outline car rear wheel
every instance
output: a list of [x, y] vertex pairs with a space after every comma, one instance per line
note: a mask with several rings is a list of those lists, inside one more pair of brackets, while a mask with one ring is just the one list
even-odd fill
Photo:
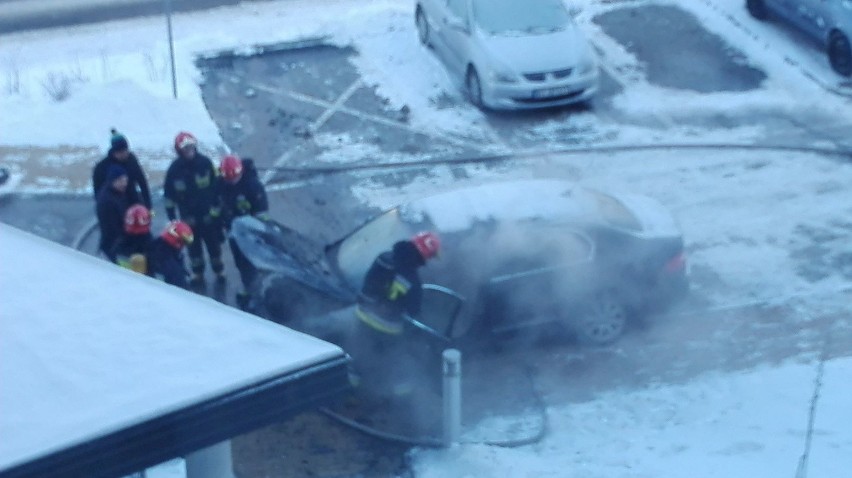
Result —
[[852, 75], [852, 47], [849, 38], [841, 32], [833, 32], [829, 38], [828, 49], [829, 60], [832, 67], [837, 73], [843, 76], [848, 76]]
[[603, 292], [596, 295], [587, 308], [580, 316], [574, 325], [574, 329], [578, 339], [582, 344], [597, 346], [602, 346], [613, 342], [622, 335], [626, 327], [628, 315], [627, 308], [615, 292]]
[[418, 7], [416, 11], [415, 18], [415, 22], [418, 36], [420, 43], [427, 47], [431, 45], [430, 33], [428, 21], [422, 8]]
[[751, 16], [759, 20], [765, 20], [768, 16], [768, 12], [764, 0], [746, 0], [746, 6]]
[[475, 68], [469, 66], [465, 79], [465, 83], [466, 93], [470, 102], [478, 108], [483, 109], [481, 83]]

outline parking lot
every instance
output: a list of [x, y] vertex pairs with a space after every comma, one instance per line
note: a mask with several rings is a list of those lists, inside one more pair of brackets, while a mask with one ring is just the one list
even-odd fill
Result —
[[[622, 7], [608, 9], [599, 13], [587, 12], [580, 19], [600, 55], [602, 75], [601, 90], [590, 107], [573, 107], [520, 113], [490, 112], [485, 115], [468, 104], [456, 85], [442, 75], [442, 65], [433, 52], [422, 47], [401, 50], [410, 57], [392, 59], [412, 67], [432, 69], [440, 84], [404, 93], [424, 95], [415, 105], [387, 99], [381, 90], [402, 89], [391, 77], [378, 84], [359, 75], [372, 51], [358, 51], [354, 46], [337, 46], [320, 39], [269, 47], [267, 53], [249, 56], [227, 54], [199, 62], [205, 76], [204, 98], [227, 143], [235, 150], [256, 158], [266, 167], [287, 167], [374, 163], [379, 155], [383, 162], [436, 160], [486, 154], [509, 153], [620, 143], [676, 142], [710, 136], [715, 131], [744, 131], [760, 125], [763, 129], [761, 141], [770, 144], [797, 144], [815, 140], [844, 146], [848, 142], [847, 123], [811, 107], [789, 116], [788, 85], [776, 85], [745, 50], [707, 29], [693, 13], [675, 6], [628, 2]], [[389, 33], [411, 44], [416, 42], [412, 19], [402, 14], [390, 18]], [[832, 91], [823, 89], [826, 99], [835, 97], [838, 104], [848, 99]], [[706, 100], [708, 96], [720, 98], [718, 103]], [[804, 85], [804, 92], [820, 85]], [[802, 74], [803, 84], [813, 80]], [[678, 45], [670, 49], [659, 45]]]

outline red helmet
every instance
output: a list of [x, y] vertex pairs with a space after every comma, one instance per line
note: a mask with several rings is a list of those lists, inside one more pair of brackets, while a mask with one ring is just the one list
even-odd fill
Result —
[[190, 226], [186, 223], [182, 221], [171, 221], [166, 226], [161, 236], [168, 244], [177, 249], [181, 248], [192, 243], [194, 238], [193, 232]]
[[125, 213], [124, 224], [124, 229], [127, 234], [138, 235], [150, 233], [151, 219], [151, 214], [147, 207], [140, 204], [136, 204], [129, 207]]
[[191, 133], [187, 132], [179, 132], [175, 138], [174, 143], [174, 147], [177, 152], [186, 147], [193, 146], [193, 147], [197, 146], [197, 140]]
[[436, 234], [430, 231], [422, 231], [413, 236], [411, 240], [425, 261], [430, 259], [439, 255], [440, 247], [440, 239]]
[[241, 159], [235, 155], [228, 155], [223, 157], [220, 166], [220, 171], [224, 179], [229, 182], [233, 183], [237, 182], [241, 178], [243, 170], [243, 164]]

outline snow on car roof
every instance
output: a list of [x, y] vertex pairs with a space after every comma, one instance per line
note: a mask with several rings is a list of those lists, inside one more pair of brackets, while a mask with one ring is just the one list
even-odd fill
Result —
[[629, 210], [634, 219], [640, 224], [636, 231], [638, 235], [645, 236], [654, 236], [658, 237], [677, 236], [681, 234], [679, 227], [671, 213], [660, 203], [655, 199], [651, 197], [628, 193], [608, 191], [606, 194], [615, 199], [625, 208]]
[[413, 201], [401, 207], [401, 213], [404, 219], [417, 223], [427, 215], [437, 229], [444, 232], [453, 232], [469, 229], [472, 223], [479, 221], [513, 221], [529, 219], [541, 219], [559, 222], [604, 223], [612, 227], [643, 235], [679, 235], [678, 228], [670, 214], [655, 199], [633, 194], [613, 194], [599, 190], [585, 188], [569, 181], [548, 179], [532, 179], [484, 184], [445, 192]]
[[558, 180], [520, 180], [515, 181], [484, 184], [437, 194], [408, 203], [401, 208], [401, 213], [406, 220], [420, 220], [424, 215], [429, 217], [438, 230], [445, 232], [461, 231], [469, 228], [473, 222], [492, 220], [509, 221], [528, 219], [540, 219], [557, 220], [569, 218], [593, 220], [593, 204], [586, 195], [577, 194], [579, 190], [572, 183]]
[[0, 223], [0, 261], [3, 265], [0, 325], [0, 437], [0, 470], [10, 467], [123, 428], [278, 375], [294, 372], [343, 355], [338, 347], [218, 303], [7, 226]]

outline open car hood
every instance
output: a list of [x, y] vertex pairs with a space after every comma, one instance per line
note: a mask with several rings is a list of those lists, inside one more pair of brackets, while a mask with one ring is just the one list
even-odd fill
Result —
[[296, 280], [317, 290], [331, 294], [336, 298], [347, 300], [353, 298], [355, 293], [329, 268], [322, 246], [291, 229], [274, 221], [268, 220], [264, 221], [252, 216], [243, 216], [235, 219], [231, 225], [230, 235], [252, 266], [260, 272], [281, 275]]

